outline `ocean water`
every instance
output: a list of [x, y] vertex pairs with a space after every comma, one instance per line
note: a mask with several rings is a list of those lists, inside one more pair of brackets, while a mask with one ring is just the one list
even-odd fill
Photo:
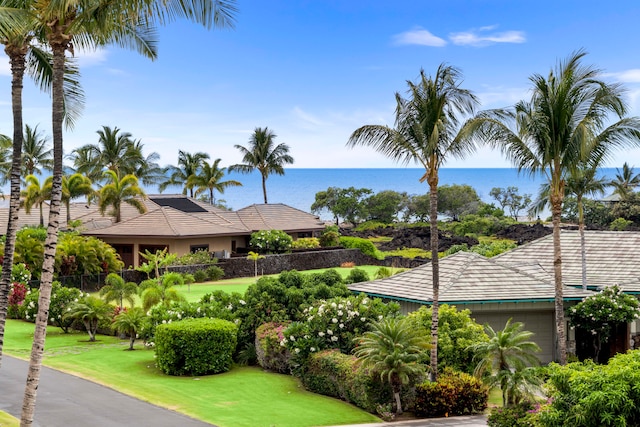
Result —
[[[341, 169], [320, 168], [316, 169], [290, 168], [285, 170], [285, 176], [270, 175], [266, 181], [268, 203], [283, 203], [298, 209], [309, 212], [317, 192], [325, 190], [329, 187], [347, 188], [351, 187], [371, 189], [375, 193], [385, 190], [391, 190], [416, 195], [428, 193], [428, 184], [418, 182], [425, 170], [418, 168], [401, 168], [369, 169], [363, 168]], [[494, 202], [489, 194], [493, 187], [517, 186], [520, 194], [530, 194], [534, 200], [544, 179], [540, 176], [532, 177], [525, 174], [518, 174], [517, 169], [507, 168], [441, 168], [439, 185], [454, 184], [468, 184], [474, 188], [482, 200], [488, 203]], [[234, 210], [254, 204], [263, 204], [263, 198], [260, 174], [255, 172], [251, 174], [230, 173], [226, 178], [240, 181], [244, 186], [227, 188], [223, 194], [215, 194], [216, 199], [224, 200], [226, 205]], [[601, 175], [613, 178], [616, 172], [615, 168], [601, 169]], [[181, 188], [169, 187], [164, 193], [181, 192]], [[323, 212], [320, 216], [324, 219], [332, 219], [329, 214]], [[147, 193], [158, 192], [154, 189], [146, 188]]]

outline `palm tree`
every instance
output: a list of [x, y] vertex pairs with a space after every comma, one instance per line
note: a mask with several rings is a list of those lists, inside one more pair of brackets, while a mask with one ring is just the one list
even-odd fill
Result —
[[243, 156], [243, 163], [230, 166], [229, 171], [236, 171], [242, 173], [250, 173], [257, 169], [260, 172], [262, 180], [262, 186], [264, 198], [264, 203], [268, 204], [266, 186], [266, 180], [270, 174], [284, 175], [284, 164], [294, 164], [294, 159], [289, 154], [289, 146], [282, 143], [274, 146], [275, 142], [276, 134], [267, 127], [264, 128], [256, 127], [250, 139], [248, 148], [241, 145], [235, 145], [235, 148], [239, 150]]
[[180, 150], [179, 149], [178, 166], [169, 166], [166, 171], [170, 173], [169, 179], [160, 184], [159, 189], [160, 192], [164, 191], [168, 186], [177, 185], [184, 185], [183, 194], [187, 194], [188, 189], [190, 197], [194, 197], [194, 184], [189, 181], [193, 176], [197, 175], [206, 159], [209, 159], [209, 154], [202, 152], [190, 153]]
[[122, 203], [126, 203], [134, 207], [141, 213], [146, 212], [146, 208], [141, 199], [147, 198], [145, 192], [139, 187], [137, 178], [133, 175], [126, 175], [120, 180], [114, 170], [106, 170], [103, 175], [111, 181], [100, 189], [98, 195], [99, 201], [98, 203], [100, 212], [103, 214], [111, 207], [110, 215], [114, 216], [116, 224], [121, 221], [121, 209]]
[[[141, 154], [141, 158], [133, 173], [144, 185], [155, 185], [160, 183], [165, 177], [163, 168], [161, 168], [157, 162], [161, 156], [157, 152], [153, 152], [145, 157]], [[140, 139], [133, 142], [134, 150], [140, 153], [144, 152], [143, 148], [144, 144], [143, 145]]]
[[71, 305], [65, 315], [66, 318], [82, 321], [89, 335], [89, 341], [95, 342], [98, 325], [100, 321], [105, 319], [112, 314], [112, 307], [110, 306], [100, 299], [92, 296], [88, 296]]
[[[71, 200], [84, 196], [88, 196], [89, 200], [96, 194], [93, 188], [91, 180], [87, 177], [78, 173], [76, 173], [68, 177], [63, 174], [62, 183], [62, 201], [66, 208], [66, 217], [67, 225], [71, 220], [70, 207]], [[53, 177], [48, 177], [43, 184], [43, 191], [48, 196], [51, 194]]]
[[108, 303], [112, 301], [118, 302], [121, 312], [124, 308], [123, 301], [127, 300], [132, 308], [135, 302], [133, 296], [137, 294], [138, 288], [136, 283], [132, 282], [125, 282], [121, 276], [115, 273], [109, 273], [105, 279], [105, 285], [100, 290], [100, 296]]
[[351, 136], [347, 145], [353, 147], [360, 145], [370, 146], [388, 157], [405, 164], [418, 161], [426, 170], [419, 182], [428, 182], [430, 199], [430, 231], [431, 235], [433, 299], [432, 305], [431, 380], [436, 381], [438, 371], [437, 367], [439, 288], [438, 234], [437, 213], [439, 169], [446, 160], [452, 156], [460, 158], [473, 151], [474, 146], [469, 138], [464, 138], [459, 132], [460, 126], [459, 115], [472, 113], [478, 103], [477, 98], [469, 91], [460, 87], [461, 73], [457, 68], [443, 64], [438, 67], [435, 77], [427, 77], [422, 69], [418, 84], [408, 81], [408, 99], [396, 93], [395, 129], [380, 125], [367, 125], [356, 130]]
[[622, 170], [616, 169], [617, 173], [615, 179], [611, 180], [609, 184], [614, 187], [614, 194], [618, 194], [622, 200], [626, 200], [636, 187], [640, 186], [640, 174], [634, 174], [634, 166], [630, 167], [626, 161], [623, 165]]
[[[561, 63], [545, 77], [536, 73], [530, 77], [533, 87], [531, 100], [516, 103], [513, 111], [497, 110], [483, 112], [468, 123], [469, 127], [491, 146], [499, 148], [515, 165], [520, 172], [543, 175], [550, 184], [549, 200], [551, 207], [553, 226], [555, 296], [555, 316], [560, 364], [566, 364], [566, 323], [564, 317], [560, 228], [561, 213], [568, 173], [575, 165], [593, 158], [610, 153], [613, 148], [640, 145], [640, 120], [636, 118], [623, 118], [627, 109], [622, 97], [622, 88], [616, 84], [609, 84], [599, 79], [599, 70], [580, 64], [585, 52], [579, 50]], [[621, 119], [605, 128], [605, 123], [611, 114]]]
[[259, 259], [263, 259], [266, 257], [265, 256], [258, 253], [257, 252], [249, 251], [247, 257], [247, 259], [252, 260], [254, 263], [254, 275], [257, 279], [258, 273], [258, 267], [257, 269], [258, 261]]
[[130, 339], [130, 344], [128, 350], [134, 350], [134, 345], [137, 333], [141, 330], [147, 318], [146, 313], [139, 307], [133, 307], [119, 313], [114, 319], [112, 326], [120, 333], [127, 334]]
[[39, 179], [34, 175], [30, 175], [26, 177], [26, 188], [22, 193], [25, 212], [29, 214], [33, 206], [38, 206], [40, 213], [40, 226], [44, 226], [43, 204], [50, 199], [51, 190], [50, 185], [48, 188], [44, 183], [41, 187]]
[[173, 302], [185, 301], [185, 299], [174, 286], [184, 284], [184, 280], [179, 273], [172, 272], [165, 274], [159, 278], [145, 280], [139, 284], [139, 290], [142, 301], [143, 310], [146, 312], [152, 307], [161, 303], [168, 306]]
[[196, 174], [189, 177], [188, 185], [196, 189], [195, 196], [199, 195], [206, 191], [209, 193], [209, 203], [215, 206], [214, 190], [222, 194], [226, 188], [233, 186], [243, 186], [240, 182], [233, 180], [222, 181], [225, 174], [226, 168], [219, 168], [220, 159], [219, 158], [210, 164], [204, 160], [200, 169]]
[[402, 407], [400, 398], [402, 386], [408, 384], [411, 378], [423, 372], [420, 362], [429, 346], [427, 338], [405, 318], [387, 318], [377, 322], [371, 322], [371, 330], [354, 339], [357, 344], [354, 353], [364, 364], [372, 366], [374, 372], [379, 373], [381, 379], [388, 382], [392, 389], [396, 407], [396, 414], [402, 414]]
[[42, 174], [42, 169], [50, 171], [52, 166], [52, 149], [47, 148], [48, 138], [39, 131], [37, 125], [32, 129], [27, 123], [25, 130], [22, 153], [23, 171], [23, 176], [38, 174]]
[[[530, 339], [534, 336], [533, 332], [523, 330], [524, 324], [520, 322], [511, 323], [510, 318], [502, 331], [495, 331], [490, 325], [484, 325], [490, 341], [477, 343], [471, 347], [479, 361], [474, 372], [476, 376], [481, 377], [486, 373], [490, 375], [489, 380], [490, 386], [500, 385], [503, 399], [503, 407], [512, 404], [516, 393], [521, 388], [514, 384], [514, 379], [524, 379], [528, 378], [527, 374], [521, 372], [530, 365], [539, 365], [540, 361], [536, 354], [540, 351], [540, 347]], [[515, 378], [514, 373], [519, 373]]]
[[8, 136], [0, 134], [0, 185], [4, 185], [10, 180], [10, 176], [12, 164], [12, 148], [13, 144], [12, 140]]

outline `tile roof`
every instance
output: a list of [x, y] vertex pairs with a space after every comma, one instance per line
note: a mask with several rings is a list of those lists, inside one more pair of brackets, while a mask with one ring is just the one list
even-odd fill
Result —
[[325, 225], [317, 216], [283, 204], [256, 204], [240, 209], [236, 212], [241, 222], [252, 231], [273, 229], [278, 230], [297, 231], [314, 229], [319, 230], [324, 229]]
[[[466, 252], [460, 252], [441, 259], [439, 264], [440, 274], [440, 302], [462, 304], [496, 302], [553, 301], [555, 297], [554, 283], [550, 280], [541, 280], [535, 269], [528, 272], [497, 263], [493, 260], [474, 253]], [[429, 303], [433, 301], [432, 286], [432, 273], [431, 262], [424, 265], [395, 275], [388, 278], [348, 285], [351, 291], [364, 292], [373, 296], [380, 296], [420, 303]], [[593, 292], [566, 286], [563, 294], [566, 300], [583, 298]]]

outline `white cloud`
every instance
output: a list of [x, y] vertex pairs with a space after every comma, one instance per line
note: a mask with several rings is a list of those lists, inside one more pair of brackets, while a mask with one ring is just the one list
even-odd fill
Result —
[[526, 40], [525, 33], [521, 31], [487, 32], [494, 30], [497, 26], [487, 26], [463, 32], [450, 33], [449, 38], [451, 42], [457, 45], [467, 45], [477, 47], [485, 46], [497, 43], [524, 43]]
[[630, 69], [621, 72], [615, 73], [607, 73], [604, 75], [613, 77], [621, 82], [628, 83], [640, 83], [640, 69]]
[[326, 126], [327, 123], [315, 116], [302, 110], [300, 107], [297, 106], [293, 108], [292, 113], [301, 123], [299, 124], [303, 127], [307, 127], [309, 126], [314, 127]]
[[90, 50], [81, 50], [79, 49], [74, 52], [74, 56], [76, 59], [80, 68], [81, 69], [98, 65], [107, 61], [108, 51], [104, 49], [97, 48], [97, 49], [89, 51]]
[[4, 53], [0, 53], [0, 75], [4, 75], [8, 76], [11, 75], [9, 58]]
[[447, 41], [434, 35], [427, 30], [420, 28], [416, 28], [416, 29], [398, 34], [393, 37], [394, 43], [400, 45], [417, 45], [437, 47], [442, 47], [446, 45]]
[[485, 86], [479, 91], [475, 93], [479, 98], [481, 102], [481, 108], [485, 109], [490, 108], [503, 108], [512, 105], [521, 100], [529, 98], [529, 88], [509, 87], [498, 86], [494, 87], [489, 86]]

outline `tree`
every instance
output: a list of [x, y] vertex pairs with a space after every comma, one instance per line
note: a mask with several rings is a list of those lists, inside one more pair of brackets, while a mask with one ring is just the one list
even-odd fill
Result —
[[425, 351], [430, 347], [427, 338], [405, 318], [386, 318], [376, 322], [371, 322], [371, 330], [366, 332], [360, 337], [355, 338], [356, 346], [354, 353], [363, 363], [372, 367], [373, 371], [379, 374], [382, 380], [388, 382], [392, 389], [396, 408], [396, 414], [401, 414], [403, 411], [400, 397], [403, 385], [408, 384], [412, 376], [416, 376], [424, 371], [419, 362], [423, 359]]
[[141, 213], [146, 212], [146, 208], [141, 199], [146, 198], [146, 194], [138, 185], [138, 179], [133, 175], [127, 175], [119, 179], [115, 171], [108, 170], [103, 173], [111, 182], [103, 186], [99, 191], [99, 211], [103, 214], [111, 207], [110, 215], [113, 215], [116, 223], [121, 222], [121, 207], [122, 203], [126, 203], [132, 206]]
[[620, 195], [621, 199], [624, 200], [628, 198], [629, 194], [633, 192], [640, 184], [640, 174], [634, 174], [634, 166], [630, 167], [626, 161], [623, 165], [622, 170], [616, 168], [616, 175], [615, 179], [611, 180], [609, 184], [614, 187], [614, 194]]
[[491, 189], [490, 196], [496, 200], [499, 204], [501, 209], [506, 213], [507, 212], [514, 220], [518, 219], [520, 211], [527, 208], [531, 203], [531, 195], [529, 194], [520, 195], [518, 187], [512, 186], [506, 187], [508, 188], [495, 187]]
[[[84, 196], [91, 200], [96, 193], [89, 178], [77, 173], [67, 177], [63, 175], [62, 186], [62, 201], [65, 205], [67, 214], [67, 225], [71, 222], [70, 204], [72, 200]], [[46, 180], [45, 185], [49, 185], [50, 180]]]
[[136, 282], [125, 282], [121, 276], [115, 273], [109, 273], [105, 279], [105, 285], [100, 290], [100, 296], [108, 303], [112, 301], [119, 303], [119, 307], [121, 311], [125, 308], [123, 304], [124, 300], [128, 301], [131, 307], [133, 307], [135, 302], [133, 296], [137, 294], [138, 288]]
[[[476, 132], [488, 144], [501, 150], [515, 165], [520, 172], [543, 175], [550, 185], [550, 201], [553, 225], [555, 295], [555, 316], [560, 364], [566, 364], [566, 326], [564, 316], [560, 223], [567, 176], [570, 169], [592, 157], [597, 157], [612, 149], [640, 144], [640, 120], [636, 118], [623, 118], [627, 110], [620, 85], [607, 83], [599, 78], [600, 74], [597, 69], [580, 64], [586, 52], [578, 51], [569, 56], [567, 60], [559, 63], [555, 70], [551, 70], [547, 77], [535, 73], [530, 78], [533, 87], [530, 101], [519, 101], [512, 110], [494, 110], [482, 112], [467, 124], [470, 133]], [[619, 117], [619, 121], [605, 126], [610, 115]]]
[[424, 222], [428, 220], [430, 213], [430, 194], [425, 194], [423, 195], [412, 195], [408, 203], [407, 212], [407, 220], [411, 218], [418, 222]]
[[86, 296], [70, 306], [65, 316], [66, 318], [80, 321], [84, 324], [85, 328], [89, 335], [89, 341], [94, 342], [96, 341], [96, 335], [99, 322], [109, 317], [112, 313], [112, 307], [110, 306], [100, 299], [92, 296]]
[[43, 204], [50, 198], [50, 188], [48, 188], [43, 184], [41, 187], [39, 179], [34, 175], [30, 175], [26, 177], [26, 188], [22, 193], [25, 210], [28, 215], [34, 205], [38, 206], [40, 214], [40, 227], [44, 226]]
[[461, 185], [455, 184], [453, 185], [446, 185], [438, 187], [438, 212], [442, 213], [448, 216], [454, 221], [458, 221], [461, 215], [476, 213], [479, 207], [481, 201], [475, 189], [468, 185]]
[[41, 174], [43, 169], [50, 171], [52, 167], [52, 149], [46, 147], [50, 138], [43, 135], [38, 129], [37, 125], [32, 129], [28, 124], [25, 127], [24, 139], [22, 152], [23, 174], [25, 176], [37, 174]]
[[168, 307], [173, 302], [185, 301], [185, 299], [178, 291], [174, 285], [184, 285], [184, 280], [179, 273], [171, 272], [173, 273], [167, 273], [157, 279], [149, 279], [140, 283], [139, 288], [140, 295], [142, 302], [143, 309], [145, 313], [154, 306], [161, 303]]
[[337, 225], [339, 225], [339, 218], [341, 217], [355, 226], [360, 222], [366, 218], [366, 206], [365, 197], [373, 192], [369, 189], [363, 188], [357, 189], [354, 187], [343, 189], [335, 187], [330, 187], [325, 191], [316, 192], [316, 198], [310, 209], [314, 212], [319, 212], [325, 209], [333, 214]]
[[112, 326], [114, 328], [120, 333], [129, 335], [130, 343], [128, 350], [134, 350], [134, 344], [138, 333], [144, 325], [147, 318], [146, 313], [139, 307], [132, 307], [122, 311], [114, 318]]
[[336, 226], [339, 226], [339, 218], [338, 214], [334, 210], [337, 205], [341, 189], [337, 187], [330, 187], [324, 191], [320, 191], [315, 194], [315, 200], [310, 208], [313, 213], [319, 213], [325, 209], [333, 215], [335, 220]]
[[206, 159], [209, 159], [209, 154], [202, 152], [198, 152], [193, 154], [180, 150], [178, 158], [178, 166], [171, 166], [167, 168], [166, 172], [170, 173], [169, 179], [161, 183], [159, 187], [160, 192], [164, 191], [168, 186], [177, 185], [184, 185], [183, 194], [187, 194], [188, 189], [190, 197], [194, 197], [194, 184], [189, 182], [190, 179], [198, 173]]
[[187, 184], [190, 188], [196, 188], [195, 195], [197, 196], [207, 191], [210, 194], [208, 200], [211, 205], [215, 205], [216, 201], [214, 195], [214, 191], [217, 191], [222, 194], [226, 188], [234, 186], [242, 186], [242, 183], [232, 180], [223, 181], [226, 170], [224, 167], [220, 168], [219, 165], [221, 159], [217, 158], [214, 162], [210, 164], [205, 161], [203, 161], [199, 171], [195, 174], [189, 177]]
[[[353, 147], [359, 145], [369, 146], [395, 160], [403, 163], [418, 162], [426, 169], [419, 182], [428, 182], [430, 195], [430, 217], [431, 239], [430, 246], [434, 254], [438, 249], [438, 229], [437, 218], [439, 169], [449, 156], [463, 157], [474, 149], [473, 141], [461, 134], [459, 115], [472, 113], [478, 103], [477, 98], [469, 91], [460, 87], [461, 73], [457, 68], [441, 64], [433, 78], [427, 76], [422, 69], [418, 83], [407, 81], [409, 98], [404, 98], [396, 92], [395, 129], [380, 125], [367, 125], [356, 130], [351, 136], [347, 145]], [[437, 380], [437, 349], [438, 327], [439, 285], [439, 258], [435, 256], [431, 259], [433, 280], [433, 308], [431, 354], [431, 381]]]
[[247, 258], [248, 259], [253, 261], [254, 263], [254, 276], [256, 277], [258, 276], [258, 272], [257, 265], [259, 259], [261, 259], [265, 258], [265, 256], [258, 253], [257, 252], [249, 251]]
[[141, 157], [140, 161], [132, 173], [145, 185], [155, 185], [161, 182], [165, 179], [164, 168], [161, 168], [157, 162], [160, 158], [160, 154], [153, 152], [145, 157], [142, 153], [145, 151], [143, 150], [144, 144], [139, 140], [135, 140], [133, 143], [135, 151], [141, 153]]
[[277, 135], [266, 127], [264, 128], [256, 127], [250, 139], [248, 148], [241, 145], [235, 145], [235, 148], [239, 150], [243, 156], [243, 163], [230, 166], [228, 171], [236, 171], [242, 173], [250, 173], [256, 169], [260, 172], [262, 180], [262, 186], [264, 198], [264, 203], [268, 204], [266, 186], [266, 180], [270, 174], [284, 175], [284, 164], [294, 164], [294, 159], [289, 154], [289, 146], [283, 143], [276, 145], [274, 141]]
[[509, 406], [515, 403], [518, 396], [517, 391], [522, 389], [516, 380], [529, 380], [533, 377], [522, 372], [530, 365], [539, 365], [540, 361], [536, 355], [540, 350], [539, 346], [530, 339], [535, 335], [531, 332], [523, 330], [524, 324], [520, 322], [512, 323], [510, 318], [502, 331], [495, 331], [490, 325], [484, 325], [490, 341], [475, 344], [471, 347], [479, 360], [474, 373], [479, 377], [488, 372], [490, 386], [500, 385], [502, 392], [503, 406]]
[[397, 221], [400, 213], [406, 209], [408, 202], [408, 196], [406, 192], [401, 193], [391, 190], [385, 190], [370, 196], [364, 201], [368, 220], [377, 221], [388, 224]]

